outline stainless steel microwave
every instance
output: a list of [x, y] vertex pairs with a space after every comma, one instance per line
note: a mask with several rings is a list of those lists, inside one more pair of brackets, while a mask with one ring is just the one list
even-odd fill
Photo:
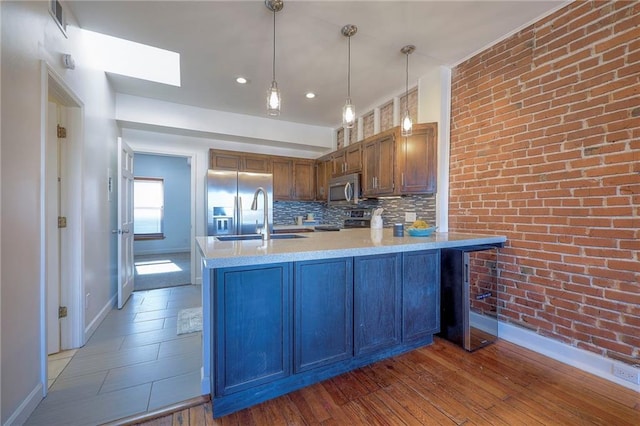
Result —
[[361, 196], [360, 175], [355, 173], [342, 176], [331, 178], [328, 187], [328, 205], [332, 206], [343, 205], [356, 205], [362, 200]]

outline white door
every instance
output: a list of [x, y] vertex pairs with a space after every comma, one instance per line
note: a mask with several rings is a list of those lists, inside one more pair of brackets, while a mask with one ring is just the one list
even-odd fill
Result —
[[118, 140], [118, 227], [118, 310], [123, 307], [131, 294], [134, 286], [134, 268], [133, 245], [134, 240], [133, 217], [133, 186], [134, 181], [133, 168], [133, 159], [134, 155], [132, 149], [119, 137]]
[[57, 129], [60, 113], [59, 106], [53, 102], [49, 102], [47, 114], [46, 161], [45, 167], [46, 173], [45, 183], [46, 191], [45, 195], [46, 239], [46, 257], [47, 321], [47, 354], [53, 354], [60, 351], [60, 321], [59, 317], [60, 295], [60, 230], [58, 226], [58, 219], [60, 215], [60, 189], [61, 189], [59, 156], [61, 151], [59, 146], [61, 142], [57, 135]]

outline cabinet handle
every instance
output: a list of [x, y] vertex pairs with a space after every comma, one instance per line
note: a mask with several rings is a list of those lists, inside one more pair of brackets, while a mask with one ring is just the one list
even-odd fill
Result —
[[404, 188], [404, 173], [401, 173], [401, 184]]

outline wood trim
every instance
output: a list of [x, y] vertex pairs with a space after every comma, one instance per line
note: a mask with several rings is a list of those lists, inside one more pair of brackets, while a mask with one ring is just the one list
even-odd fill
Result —
[[106, 423], [100, 426], [129, 426], [151, 421], [171, 414], [183, 410], [198, 406], [210, 402], [210, 395], [203, 395], [198, 397], [197, 397], [171, 405], [160, 408], [156, 410], [131, 416], [120, 419], [112, 422]]

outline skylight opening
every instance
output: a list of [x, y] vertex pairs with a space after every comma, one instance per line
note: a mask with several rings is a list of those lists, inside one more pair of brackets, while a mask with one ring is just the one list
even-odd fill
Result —
[[181, 87], [180, 66], [180, 54], [167, 50], [91, 31], [80, 29], [83, 38], [86, 44], [86, 51], [91, 55], [88, 59], [93, 67], [111, 73]]

